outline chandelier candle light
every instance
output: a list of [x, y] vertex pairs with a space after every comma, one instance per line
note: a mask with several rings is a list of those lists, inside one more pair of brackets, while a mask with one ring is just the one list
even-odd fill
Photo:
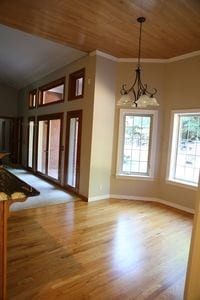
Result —
[[143, 84], [141, 80], [141, 67], [140, 63], [141, 51], [141, 39], [142, 27], [142, 23], [144, 23], [146, 19], [143, 17], [139, 17], [137, 20], [140, 24], [139, 42], [138, 59], [137, 69], [135, 70], [136, 74], [134, 82], [130, 88], [128, 89], [126, 88], [126, 84], [123, 84], [120, 92], [121, 96], [117, 104], [118, 106], [122, 106], [136, 108], [145, 108], [150, 106], [153, 107], [159, 106], [159, 104], [154, 96], [157, 92], [158, 91], [154, 88], [152, 91], [148, 91], [147, 86], [147, 84]]

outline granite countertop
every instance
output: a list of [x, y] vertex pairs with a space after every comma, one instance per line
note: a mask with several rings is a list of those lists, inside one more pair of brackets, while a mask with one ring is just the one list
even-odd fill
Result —
[[28, 197], [35, 196], [40, 194], [39, 191], [38, 191], [31, 186], [14, 175], [4, 168], [0, 166], [0, 201], [4, 201], [9, 200], [17, 201], [19, 199], [24, 199], [24, 200]]

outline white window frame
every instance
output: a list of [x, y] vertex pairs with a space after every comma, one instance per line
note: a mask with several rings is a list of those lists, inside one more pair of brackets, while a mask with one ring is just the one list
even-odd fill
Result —
[[195, 183], [184, 180], [174, 178], [174, 173], [176, 157], [177, 149], [177, 142], [179, 130], [178, 128], [179, 124], [179, 116], [189, 115], [191, 114], [192, 115], [196, 114], [200, 115], [200, 109], [185, 109], [181, 110], [173, 110], [171, 113], [170, 133], [169, 140], [169, 147], [167, 163], [167, 169], [166, 180], [167, 182], [178, 186], [187, 187], [192, 189], [196, 189], [199, 183]]
[[[155, 162], [156, 156], [157, 134], [158, 111], [154, 110], [129, 109], [120, 109], [119, 122], [118, 143], [117, 161], [116, 176], [120, 178], [126, 178], [130, 179], [132, 178], [137, 179], [135, 178], [148, 180], [148, 179], [152, 180], [154, 178], [155, 174]], [[152, 116], [151, 133], [151, 139], [149, 145], [149, 174], [145, 175], [141, 173], [141, 175], [137, 174], [123, 174], [121, 171], [123, 147], [123, 143], [124, 123], [123, 121], [126, 114], [131, 114], [135, 116], [137, 115], [141, 115]]]

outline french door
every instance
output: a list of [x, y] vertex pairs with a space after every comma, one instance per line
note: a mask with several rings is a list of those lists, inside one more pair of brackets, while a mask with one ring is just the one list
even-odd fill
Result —
[[81, 143], [81, 139], [82, 117], [82, 110], [77, 110], [79, 111], [72, 111], [67, 113], [67, 119], [66, 138], [66, 142], [65, 171], [65, 187], [69, 190], [71, 190], [77, 192], [79, 191], [79, 187], [80, 167], [80, 163]]
[[34, 144], [35, 128], [35, 117], [30, 117], [28, 120], [28, 152], [27, 157], [28, 155], [27, 163], [27, 167], [32, 170], [33, 170], [34, 166]]
[[61, 112], [61, 114], [57, 114], [42, 116], [38, 116], [37, 127], [37, 156], [36, 171], [41, 174], [45, 176], [60, 182], [60, 163], [61, 143], [63, 115]]

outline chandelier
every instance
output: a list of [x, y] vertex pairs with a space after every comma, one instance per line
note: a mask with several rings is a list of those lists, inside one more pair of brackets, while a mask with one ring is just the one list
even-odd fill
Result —
[[126, 84], [123, 84], [120, 92], [121, 96], [121, 97], [116, 105], [135, 108], [145, 108], [150, 106], [155, 107], [155, 106], [159, 106], [159, 104], [154, 96], [157, 92], [157, 91], [154, 87], [152, 91], [147, 90], [147, 84], [143, 84], [141, 80], [141, 67], [140, 63], [141, 53], [141, 43], [142, 23], [146, 22], [145, 21], [145, 17], [139, 17], [137, 20], [138, 23], [140, 23], [139, 43], [138, 56], [138, 60], [137, 67], [135, 71], [136, 72], [135, 79], [132, 85], [129, 89], [126, 88]]

